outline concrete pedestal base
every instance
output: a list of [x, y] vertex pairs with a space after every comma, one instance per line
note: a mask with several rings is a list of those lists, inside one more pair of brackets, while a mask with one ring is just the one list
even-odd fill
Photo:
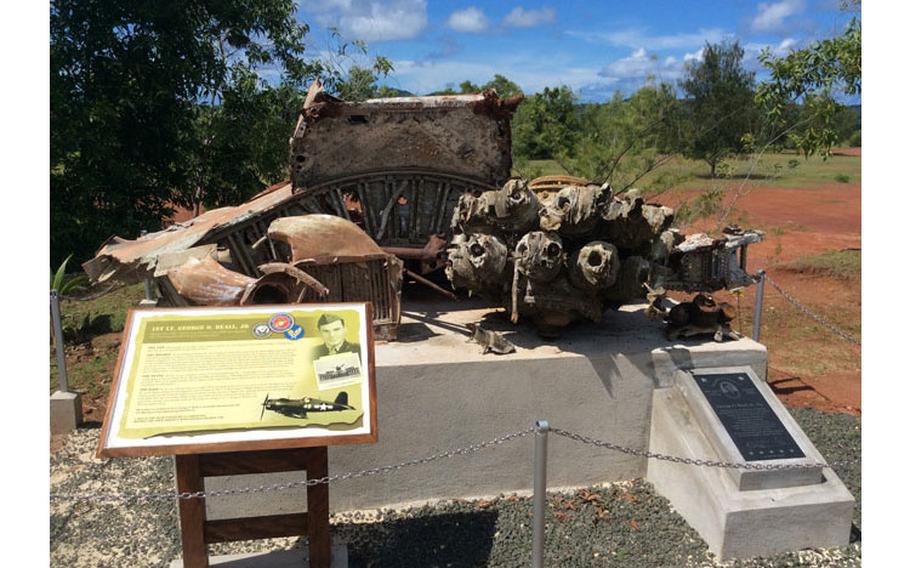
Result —
[[[398, 341], [376, 345], [378, 443], [364, 445], [334, 446], [329, 449], [330, 474], [352, 472], [405, 461], [532, 427], [536, 419], [547, 419], [551, 425], [637, 448], [648, 447], [652, 391], [671, 382], [678, 369], [730, 365], [749, 365], [760, 378], [766, 375], [766, 348], [750, 339], [716, 344], [711, 338], [671, 342], [664, 335], [662, 324], [645, 318], [643, 304], [606, 313], [602, 322], [573, 324], [555, 341], [542, 340], [530, 325], [512, 326], [504, 310], [487, 308], [471, 302], [406, 305]], [[532, 435], [472, 454], [403, 469], [384, 475], [348, 480], [331, 485], [330, 496], [332, 511], [359, 510], [448, 499], [480, 497], [531, 490], [533, 441]], [[550, 444], [549, 488], [577, 487], [645, 477], [647, 464], [641, 457], [604, 451], [568, 441]], [[483, 354], [481, 345], [468, 341], [467, 323], [481, 322], [484, 328], [501, 331], [518, 349], [509, 355]], [[285, 513], [290, 500], [278, 492], [244, 497], [243, 506], [250, 510], [249, 498], [260, 500], [254, 510], [273, 515], [273, 508]], [[218, 479], [222, 489], [274, 482], [246, 477]], [[219, 515], [236, 516], [232, 508], [242, 502], [232, 499], [218, 505]]]
[[[305, 568], [309, 566], [308, 551], [304, 549], [295, 549], [270, 552], [214, 556], [209, 559], [210, 566], [224, 568]], [[332, 559], [331, 568], [348, 568], [348, 553], [346, 544], [337, 544], [332, 546]], [[170, 568], [183, 568], [183, 562], [181, 558], [171, 562]]]
[[50, 398], [50, 428], [52, 434], [64, 434], [76, 429], [82, 422], [82, 414], [81, 397], [80, 393], [55, 391]]
[[[835, 473], [829, 468], [822, 468], [822, 482], [799, 486], [770, 489], [741, 490], [727, 470], [650, 459], [647, 478], [655, 487], [705, 540], [711, 551], [722, 559], [761, 556], [813, 547], [825, 548], [848, 545], [854, 499]], [[674, 388], [655, 390], [652, 413], [650, 451], [693, 458], [722, 459], [701, 429], [680, 392]], [[818, 455], [813, 446], [810, 454]]]

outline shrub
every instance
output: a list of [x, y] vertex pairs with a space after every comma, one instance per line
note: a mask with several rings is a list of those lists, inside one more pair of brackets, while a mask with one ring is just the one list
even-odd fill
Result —
[[839, 251], [829, 251], [817, 255], [801, 257], [787, 263], [783, 267], [792, 271], [807, 274], [827, 276], [840, 279], [848, 279], [858, 277], [861, 272], [861, 251], [848, 249]]
[[848, 143], [850, 147], [861, 147], [861, 130], [855, 130], [849, 138]]
[[56, 272], [51, 271], [50, 278], [50, 290], [56, 289], [59, 295], [66, 295], [84, 288], [84, 283], [87, 277], [83, 274], [77, 275], [66, 275], [66, 269], [68, 262], [72, 257], [72, 253], [61, 263]]

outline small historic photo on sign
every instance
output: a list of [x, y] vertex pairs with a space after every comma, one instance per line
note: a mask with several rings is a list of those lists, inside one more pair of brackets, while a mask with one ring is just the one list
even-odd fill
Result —
[[349, 352], [345, 352], [334, 355], [330, 355], [314, 360], [313, 364], [317, 380], [317, 384], [320, 391], [359, 383], [362, 379], [360, 364], [359, 353]]

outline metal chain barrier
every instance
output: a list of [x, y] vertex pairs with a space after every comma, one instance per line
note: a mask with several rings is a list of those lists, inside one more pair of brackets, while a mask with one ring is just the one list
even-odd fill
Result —
[[850, 342], [857, 345], [861, 345], [861, 342], [855, 337], [837, 327], [825, 318], [811, 310], [790, 294], [783, 289], [766, 273], [765, 278], [787, 301], [799, 310], [833, 333]]
[[[262, 493], [287, 490], [298, 487], [306, 487], [393, 472], [408, 467], [430, 463], [441, 459], [467, 455], [514, 440], [522, 438], [536, 431], [536, 426], [527, 429], [503, 435], [490, 440], [403, 462], [352, 472], [293, 482], [225, 490], [189, 492], [101, 493], [50, 493], [50, 500], [71, 501], [120, 502], [144, 502], [157, 500], [198, 499], [233, 495]], [[843, 466], [856, 464], [856, 460], [825, 463], [778, 464], [741, 463], [675, 456], [628, 447], [550, 426], [549, 431], [557, 435], [585, 444], [646, 458], [698, 466], [764, 471]]]
[[853, 464], [856, 460], [826, 463], [780, 464], [741, 463], [704, 459], [689, 458], [670, 455], [622, 446], [617, 444], [600, 440], [550, 426], [549, 432], [582, 443], [641, 457], [690, 465], [710, 467], [764, 471], [803, 469], [819, 467], [832, 467]]
[[490, 440], [403, 462], [359, 471], [285, 483], [214, 491], [141, 493], [126, 494], [108, 493], [50, 493], [51, 500], [113, 502], [143, 502], [157, 500], [186, 499], [201, 499], [229, 495], [262, 493], [276, 491], [284, 491], [297, 487], [306, 487], [387, 473], [408, 467], [430, 463], [441, 459], [472, 454], [489, 447], [493, 447], [528, 435], [535, 431], [534, 426], [526, 429], [497, 437]]

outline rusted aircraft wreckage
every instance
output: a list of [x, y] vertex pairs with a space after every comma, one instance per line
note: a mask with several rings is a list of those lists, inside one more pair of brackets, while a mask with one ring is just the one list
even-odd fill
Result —
[[[375, 327], [379, 339], [395, 339], [399, 322], [401, 282], [404, 274], [454, 299], [454, 295], [421, 275], [443, 268], [452, 284], [505, 305], [514, 321], [527, 316], [545, 335], [577, 319], [599, 320], [604, 309], [642, 299], [651, 291], [652, 310], [674, 327], [705, 331], [708, 316], [687, 320], [660, 307], [665, 290], [710, 291], [752, 283], [745, 270], [746, 246], [762, 239], [760, 233], [731, 230], [718, 240], [701, 234], [684, 237], [671, 226], [673, 210], [646, 202], [633, 190], [615, 196], [608, 184], [597, 186], [575, 177], [540, 178], [529, 183], [511, 176], [510, 120], [522, 97], [500, 99], [493, 90], [473, 95], [391, 98], [348, 103], [331, 96], [316, 82], [310, 89], [290, 142], [290, 181], [271, 186], [244, 204], [207, 211], [195, 218], [133, 240], [111, 237], [83, 267], [93, 281], [130, 283], [153, 278], [163, 305], [240, 305], [303, 302], [372, 301]], [[728, 330], [728, 320], [720, 319], [715, 323]]]

